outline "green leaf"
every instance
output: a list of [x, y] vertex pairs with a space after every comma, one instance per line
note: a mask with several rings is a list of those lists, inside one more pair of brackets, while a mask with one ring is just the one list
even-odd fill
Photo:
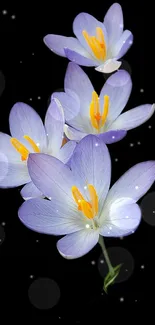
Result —
[[104, 280], [104, 286], [103, 288], [106, 293], [107, 293], [107, 291], [108, 287], [114, 283], [116, 278], [118, 275], [120, 271], [120, 269], [122, 265], [123, 264], [120, 264], [115, 267], [113, 267], [113, 272], [111, 271], [109, 271]]

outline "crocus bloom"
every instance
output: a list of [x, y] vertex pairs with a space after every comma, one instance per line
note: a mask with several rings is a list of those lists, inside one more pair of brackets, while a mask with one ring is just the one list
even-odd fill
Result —
[[80, 67], [74, 63], [70, 62], [67, 69], [64, 82], [64, 86], [65, 92], [57, 92], [52, 94], [52, 98], [57, 98], [63, 107], [66, 121], [65, 130], [66, 135], [69, 139], [78, 141], [88, 134], [97, 134], [103, 138], [104, 142], [108, 144], [113, 142], [117, 142], [125, 136], [128, 130], [132, 129], [140, 125], [149, 119], [152, 115], [155, 109], [155, 105], [148, 104], [139, 106], [122, 114], [121, 113], [125, 107], [130, 96], [132, 85], [130, 74], [124, 70], [119, 70], [109, 77], [102, 88], [99, 97], [96, 93], [88, 77]]
[[21, 191], [21, 195], [26, 199], [42, 195], [42, 193], [35, 187], [30, 178], [27, 167], [27, 159], [30, 153], [36, 152], [37, 153], [43, 152], [54, 156], [66, 163], [70, 158], [76, 145], [75, 141], [68, 142], [61, 148], [63, 139], [64, 117], [62, 108], [54, 99], [49, 106], [45, 118], [45, 128], [40, 117], [31, 107], [26, 104], [20, 102], [15, 104], [10, 111], [9, 122], [11, 136], [0, 132], [0, 188], [14, 187], [26, 184]]
[[99, 235], [107, 237], [118, 237], [128, 235], [135, 231], [139, 224], [141, 219], [141, 210], [136, 202], [147, 192], [153, 183], [155, 178], [155, 161], [148, 161], [140, 163], [131, 168], [109, 189], [111, 174], [111, 161], [107, 147], [101, 139], [93, 135], [88, 135], [77, 144], [70, 163], [71, 169], [60, 161], [53, 157], [43, 154], [29, 154], [28, 165], [29, 172], [34, 183], [38, 188], [47, 197], [51, 196], [51, 200], [37, 198], [24, 202], [19, 209], [19, 218], [27, 227], [37, 232], [54, 235], [67, 235], [58, 241], [57, 247], [61, 255], [66, 258], [77, 258], [86, 254], [98, 243]]
[[104, 18], [104, 22], [103, 23], [99, 21], [88, 13], [81, 13], [76, 16], [73, 23], [73, 31], [76, 37], [69, 37], [51, 34], [45, 36], [44, 41], [47, 46], [55, 53], [61, 56], [66, 57], [71, 61], [83, 66], [94, 66], [96, 70], [101, 72], [108, 73], [112, 72], [116, 70], [120, 67], [121, 63], [119, 60], [122, 56], [123, 57], [133, 43], [133, 37], [132, 33], [128, 30], [123, 31], [124, 26], [122, 8], [118, 3], [114, 3], [109, 9]]

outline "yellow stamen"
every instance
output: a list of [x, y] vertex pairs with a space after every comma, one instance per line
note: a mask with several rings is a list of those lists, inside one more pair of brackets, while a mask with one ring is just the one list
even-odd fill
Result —
[[88, 45], [91, 49], [95, 57], [99, 60], [105, 60], [106, 56], [106, 45], [103, 32], [101, 28], [99, 27], [97, 27], [96, 30], [96, 36], [91, 36], [86, 32], [88, 31], [84, 30], [82, 32], [83, 36], [85, 39]]
[[[21, 160], [23, 161], [27, 160], [29, 153], [30, 153], [28, 149], [19, 141], [15, 138], [11, 138], [11, 143], [15, 149], [16, 149], [18, 153], [19, 152], [21, 156]], [[34, 152], [39, 153], [40, 151], [40, 150], [33, 140], [28, 136], [26, 135], [24, 135], [24, 139], [26, 139], [29, 143], [34, 151]]]
[[88, 184], [87, 188], [88, 188], [90, 198], [90, 202], [86, 201], [83, 196], [79, 190], [76, 186], [72, 186], [72, 194], [75, 201], [78, 207], [78, 210], [82, 211], [82, 212], [86, 218], [92, 219], [97, 215], [98, 211], [98, 197], [95, 189], [93, 185], [89, 184]]
[[11, 138], [11, 143], [15, 149], [19, 152], [21, 156], [21, 160], [23, 161], [27, 160], [29, 153], [29, 152], [25, 146], [15, 138]]
[[109, 96], [105, 95], [104, 98], [104, 102], [103, 113], [101, 119], [101, 127], [104, 125], [107, 118], [108, 113], [109, 109]]
[[104, 104], [102, 116], [100, 113], [100, 105], [99, 98], [96, 92], [94, 90], [92, 93], [92, 100], [90, 104], [90, 109], [89, 114], [90, 112], [90, 118], [92, 126], [99, 131], [101, 127], [105, 124], [107, 117], [109, 109], [109, 96], [105, 95], [104, 98]]
[[35, 151], [33, 152], [39, 153], [40, 151], [40, 150], [36, 144], [28, 135], [24, 135], [24, 139], [26, 139], [29, 143], [33, 149]]

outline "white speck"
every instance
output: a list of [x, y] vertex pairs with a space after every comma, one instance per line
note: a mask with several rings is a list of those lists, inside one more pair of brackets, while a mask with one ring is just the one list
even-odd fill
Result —
[[141, 88], [140, 91], [142, 94], [144, 91], [144, 89]]
[[85, 224], [87, 225], [85, 226], [87, 229], [91, 227], [90, 226], [89, 224]]
[[143, 265], [141, 265], [141, 269], [144, 269], [146, 267]]
[[153, 127], [150, 125], [147, 127], [150, 129]]
[[128, 217], [130, 216], [126, 216], [126, 219], [130, 218]]
[[20, 65], [22, 62], [23, 61], [20, 61]]
[[17, 16], [13, 15], [12, 14], [11, 19], [15, 19], [16, 17]]
[[109, 229], [112, 230], [112, 227], [110, 225]]
[[124, 39], [123, 43], [124, 45], [126, 41]]
[[40, 143], [36, 143], [36, 144], [39, 148], [40, 144]]
[[41, 98], [40, 96], [37, 97], [39, 101]]
[[115, 139], [115, 136], [112, 136], [112, 139]]
[[124, 238], [125, 237], [120, 237], [120, 240], [123, 240]]
[[132, 143], [130, 143], [130, 147], [133, 147], [135, 145]]
[[31, 101], [32, 101], [32, 98], [28, 99]]
[[4, 15], [6, 15], [8, 13], [7, 10], [3, 10], [2, 13]]
[[4, 226], [7, 224], [4, 222], [3, 221], [1, 225]]
[[134, 233], [134, 231], [131, 232]]
[[39, 241], [40, 240], [36, 240], [37, 244]]
[[118, 162], [118, 158], [115, 158], [115, 162]]
[[122, 296], [120, 299], [120, 302], [124, 302], [124, 298]]
[[110, 232], [107, 233], [110, 234]]
[[98, 146], [100, 145], [97, 143], [95, 143], [96, 148]]
[[79, 198], [78, 202], [80, 203], [81, 201]]
[[84, 186], [84, 189], [87, 190], [87, 186]]
[[137, 302], [137, 300], [134, 301]]
[[103, 264], [104, 264], [104, 260], [100, 260], [100, 263]]
[[59, 211], [60, 210], [56, 210], [57, 214]]
[[129, 44], [132, 44], [134, 42], [131, 40], [130, 39]]
[[139, 186], [135, 186], [135, 189], [138, 190], [139, 188]]
[[34, 52], [31, 54], [34, 55]]
[[51, 197], [49, 197], [49, 200], [51, 200]]
[[30, 275], [30, 278], [33, 279], [34, 277], [34, 275]]
[[46, 135], [48, 136], [48, 132]]
[[125, 269], [126, 272], [128, 272], [128, 269]]
[[123, 24], [120, 24], [120, 28], [123, 28]]
[[58, 318], [61, 319], [60, 315]]
[[142, 143], [138, 141], [137, 144], [140, 145]]
[[155, 214], [155, 210], [153, 210], [153, 214]]
[[93, 260], [92, 262], [91, 260], [91, 264], [94, 265], [97, 263]]
[[2, 241], [0, 238], [0, 243]]

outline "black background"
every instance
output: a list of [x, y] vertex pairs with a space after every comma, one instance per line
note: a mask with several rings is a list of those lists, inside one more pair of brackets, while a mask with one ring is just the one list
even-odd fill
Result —
[[[128, 281], [114, 286], [109, 291], [109, 296], [101, 294], [103, 281], [98, 272], [97, 263], [100, 253], [100, 247], [96, 246], [90, 253], [78, 260], [69, 261], [62, 258], [57, 251], [56, 244], [58, 237], [40, 235], [29, 230], [20, 223], [17, 214], [18, 209], [22, 202], [20, 195], [20, 189], [0, 190], [0, 223], [5, 222], [5, 239], [0, 248], [0, 283], [1, 311], [6, 317], [11, 315], [12, 319], [23, 318], [42, 320], [52, 320], [51, 324], [67, 324], [85, 323], [95, 319], [99, 325], [113, 315], [108, 312], [117, 308], [124, 310], [125, 306], [131, 309], [145, 306], [141, 313], [147, 309], [151, 309], [155, 299], [151, 297], [155, 287], [154, 278], [155, 240], [155, 229], [142, 221], [136, 233], [123, 239], [110, 239], [106, 240], [107, 247], [116, 246], [121, 246], [129, 250], [135, 261], [135, 271]], [[95, 16], [98, 20], [102, 20], [112, 1], [93, 2], [88, 5], [85, 1], [72, 3], [55, 1], [47, 3], [43, 2], [34, 4], [25, 2], [14, 2], [10, 5], [6, 2], [0, 4], [0, 68], [5, 78], [5, 89], [0, 98], [0, 131], [9, 133], [8, 115], [13, 104], [18, 101], [22, 101], [30, 105], [44, 118], [50, 95], [55, 91], [63, 88], [63, 82], [68, 60], [55, 55], [43, 44], [43, 37], [50, 33], [71, 36], [73, 19], [80, 12], [85, 11]], [[125, 27], [134, 33], [134, 44], [123, 59], [123, 67], [131, 72], [133, 83], [133, 90], [126, 109], [146, 103], [155, 103], [154, 61], [153, 57], [154, 43], [154, 24], [151, 15], [154, 6], [149, 3], [125, 1], [120, 1], [124, 13]], [[129, 131], [125, 139], [115, 144], [109, 145], [112, 162], [112, 184], [129, 168], [138, 162], [155, 159], [154, 133], [155, 123], [154, 115], [148, 122], [136, 129]], [[53, 309], [46, 311], [41, 311], [33, 307], [28, 298], [28, 288], [37, 277], [48, 277], [53, 279], [58, 283], [61, 293], [60, 301]], [[84, 68], [98, 93], [105, 80], [104, 76], [91, 68]], [[7, 10], [7, 14], [3, 15], [2, 10]], [[120, 302], [120, 297], [124, 297], [124, 302]], [[96, 262], [95, 266], [91, 264], [92, 260]], [[141, 265], [145, 265], [145, 269], [141, 270]], [[155, 184], [150, 191], [155, 191]], [[114, 320], [119, 321], [119, 314]], [[35, 276], [32, 280], [29, 275]], [[15, 15], [15, 20], [10, 16]], [[144, 92], [139, 91], [144, 88]]]

